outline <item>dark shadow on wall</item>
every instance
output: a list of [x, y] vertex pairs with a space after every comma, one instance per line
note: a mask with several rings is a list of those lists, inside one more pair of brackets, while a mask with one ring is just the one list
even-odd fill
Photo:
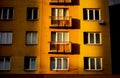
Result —
[[119, 51], [120, 45], [119, 47], [120, 41], [119, 32], [120, 34], [119, 30], [120, 32], [119, 26], [120, 28], [120, 4], [117, 5], [109, 6], [110, 20], [110, 27], [111, 41], [111, 48], [112, 62], [112, 73], [115, 74], [120, 74], [120, 62], [119, 64], [120, 57], [119, 59], [120, 55], [119, 53], [120, 49]]
[[72, 54], [80, 54], [80, 44], [74, 43], [72, 43]]
[[80, 29], [80, 20], [78, 19], [73, 18], [72, 21], [72, 29]]
[[44, 78], [44, 75], [42, 74], [0, 74], [0, 78]]
[[80, 0], [72, 0], [72, 5], [80, 5], [80, 2], [79, 4]]

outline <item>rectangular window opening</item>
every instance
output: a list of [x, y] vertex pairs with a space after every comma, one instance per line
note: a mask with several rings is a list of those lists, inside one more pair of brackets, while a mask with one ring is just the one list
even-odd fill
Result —
[[24, 69], [27, 70], [36, 70], [36, 57], [28, 57], [26, 56], [24, 60]]

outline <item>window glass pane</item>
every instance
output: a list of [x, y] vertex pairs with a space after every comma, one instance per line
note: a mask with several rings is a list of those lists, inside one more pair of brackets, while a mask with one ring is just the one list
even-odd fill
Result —
[[3, 68], [3, 62], [0, 61], [0, 70], [4, 69]]
[[59, 15], [57, 16], [63, 16], [63, 9], [59, 9], [59, 14], [58, 12]]
[[50, 61], [50, 69], [55, 69], [55, 58], [51, 58]]
[[96, 33], [96, 43], [100, 43], [100, 34], [98, 33]]
[[95, 69], [95, 63], [94, 58], [90, 58], [90, 64], [91, 68], [89, 69]]
[[88, 42], [88, 33], [86, 32], [84, 32], [84, 44], [87, 44]]
[[7, 36], [7, 44], [12, 44], [12, 33], [8, 33]]
[[62, 69], [62, 67], [61, 64], [62, 66], [61, 62], [62, 62], [61, 58], [57, 58], [57, 69]]
[[37, 32], [32, 32], [32, 43], [35, 44], [37, 43]]
[[67, 58], [63, 58], [63, 69], [68, 69], [68, 62]]
[[52, 16], [55, 16], [55, 8], [52, 8]]
[[94, 43], [94, 33], [90, 33], [90, 43]]
[[0, 8], [0, 20], [2, 17], [2, 8]]
[[10, 58], [8, 57], [6, 58], [5, 59], [5, 69], [10, 69]]
[[93, 20], [93, 10], [89, 10], [89, 19], [92, 20]]
[[8, 9], [6, 8], [4, 8], [3, 13], [3, 19], [7, 19], [7, 15], [8, 11], [7, 13]]
[[68, 42], [69, 38], [68, 34], [69, 33], [65, 32], [63, 34], [63, 40], [64, 42]]
[[57, 35], [57, 40], [58, 42], [62, 42], [62, 32], [58, 32]]
[[2, 33], [0, 31], [0, 45], [2, 42]]
[[51, 37], [51, 41], [54, 42], [56, 41], [56, 32], [52, 32]]
[[29, 57], [25, 57], [24, 63], [24, 67], [25, 69], [29, 69], [30, 67], [29, 68], [30, 62], [30, 58]]
[[64, 16], [69, 16], [69, 11], [70, 10], [66, 9], [64, 11]]
[[9, 8], [9, 19], [12, 19], [13, 17], [13, 8]]
[[39, 9], [34, 9], [34, 19], [37, 19], [37, 10]]
[[27, 19], [32, 19], [32, 8], [28, 8], [27, 11]]
[[36, 67], [36, 59], [35, 58], [31, 58], [31, 69], [35, 69]]
[[87, 18], [87, 9], [83, 9], [83, 19], [86, 20], [87, 20], [88, 16]]
[[101, 69], [101, 62], [99, 57], [98, 59], [97, 57], [96, 62], [97, 69]]
[[98, 20], [99, 20], [99, 10], [95, 10], [95, 19]]
[[4, 58], [0, 58], [0, 70], [5, 69], [3, 68]]
[[62, 21], [64, 14], [64, 9], [59, 9], [58, 13], [59, 19], [61, 19]]
[[8, 69], [9, 71], [10, 67], [10, 62], [8, 60], [5, 64], [5, 69]]
[[30, 32], [28, 33], [27, 31], [27, 39], [26, 40], [27, 44], [30, 44], [31, 42], [31, 36], [32, 36]]
[[84, 59], [84, 69], [89, 69], [88, 60], [90, 58], [86, 57]]
[[1, 40], [3, 41], [1, 41], [3, 45], [4, 44], [6, 43], [6, 35], [7, 37], [6, 33], [3, 33], [1, 34], [2, 38]]

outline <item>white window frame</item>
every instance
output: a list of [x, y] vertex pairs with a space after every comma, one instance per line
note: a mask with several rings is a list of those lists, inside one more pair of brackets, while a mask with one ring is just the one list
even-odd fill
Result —
[[[101, 44], [101, 37], [101, 33], [88, 32], [88, 44]], [[94, 36], [94, 43], [89, 42], [91, 41], [90, 38], [90, 34], [93, 34]], [[100, 38], [99, 36], [100, 40], [99, 38], [100, 42], [100, 43], [96, 43], [96, 34], [99, 34]]]
[[[97, 69], [97, 63], [96, 65], [97, 60], [95, 59], [98, 59], [98, 58], [89, 57], [88, 60], [88, 69], [85, 70], [102, 70], [103, 66], [103, 59], [101, 58], [99, 58], [100, 59], [100, 63], [101, 65], [100, 64], [101, 68], [102, 69]], [[95, 69], [91, 69], [91, 61], [89, 60], [94, 59], [95, 67], [94, 65]]]
[[[86, 9], [87, 11], [87, 20], [96, 20], [95, 15], [95, 10], [98, 10], [99, 12], [99, 20], [101, 19], [100, 15], [101, 17], [100, 10], [100, 9]], [[90, 10], [94, 11], [93, 12], [93, 19], [90, 19], [90, 15], [89, 17], [90, 13], [89, 15]]]
[[[50, 70], [69, 70], [69, 58], [61, 57], [51, 57], [54, 58], [55, 62], [55, 68]], [[57, 66], [57, 59], [61, 59], [61, 69], [58, 69]], [[66, 59], [67, 59], [67, 69], [63, 69], [63, 60]]]
[[6, 59], [7, 58], [11, 59], [10, 58], [10, 57], [0, 57], [1, 58], [3, 58], [3, 62], [1, 63], [3, 63], [1, 67], [4, 69], [0, 69], [1, 70], [10, 70], [10, 61], [9, 59], [9, 64], [8, 63], [7, 65], [9, 65], [8, 68], [4, 67], [6, 66]]
[[[0, 32], [0, 44], [12, 44], [12, 32]], [[3, 40], [3, 38], [2, 34], [4, 34], [5, 38], [4, 36], [5, 39]], [[5, 41], [3, 42], [1, 41]], [[10, 40], [10, 41], [9, 42], [9, 40]]]
[[[26, 44], [38, 44], [38, 33], [35, 31], [28, 32], [26, 33]], [[35, 37], [36, 39], [35, 40], [36, 40], [35, 43], [34, 43], [34, 41], [33, 41], [33, 37], [34, 35], [33, 34], [35, 33], [36, 35]], [[28, 37], [28, 34], [30, 34], [30, 38]], [[30, 40], [29, 40], [30, 39]], [[30, 42], [29, 42], [30, 41]]]
[[[9, 15], [10, 11], [11, 8], [0, 8], [1, 10], [1, 15], [0, 16], [1, 16], [0, 20], [7, 20], [11, 19], [10, 17], [9, 19], [10, 13]], [[7, 9], [7, 18], [3, 18], [4, 14], [4, 9]], [[13, 16], [13, 14], [11, 15]], [[11, 18], [13, 19], [13, 17]], [[12, 10], [13, 12], [13, 9]]]
[[[55, 34], [55, 42], [60, 44], [69, 43], [69, 32], [54, 32]], [[58, 40], [58, 33], [62, 33], [62, 41], [60, 43]], [[68, 38], [67, 36], [67, 41], [64, 41], [64, 33], [67, 33]]]
[[[27, 57], [25, 58], [29, 58], [29, 68], [24, 70], [36, 70], [36, 57]], [[35, 59], [35, 68], [34, 69], [30, 68], [32, 67], [32, 59]]]

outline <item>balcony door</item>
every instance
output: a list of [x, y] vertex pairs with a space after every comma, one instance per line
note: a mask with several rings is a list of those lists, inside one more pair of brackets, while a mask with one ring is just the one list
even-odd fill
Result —
[[69, 16], [69, 12], [67, 8], [52, 8], [52, 16], [54, 19], [55, 20], [62, 20], [67, 19], [65, 18]]
[[51, 39], [52, 42], [62, 43], [66, 43], [69, 42], [69, 33], [67, 32], [52, 32]]
[[50, 48], [51, 52], [71, 52], [71, 45], [69, 41], [69, 33], [67, 32], [52, 32], [51, 35], [51, 39]]

